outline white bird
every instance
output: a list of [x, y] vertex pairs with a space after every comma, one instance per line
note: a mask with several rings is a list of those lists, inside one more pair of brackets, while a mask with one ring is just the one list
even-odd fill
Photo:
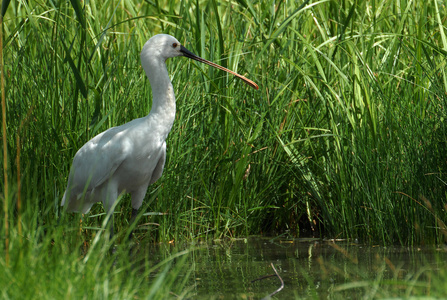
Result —
[[[145, 44], [140, 55], [142, 66], [151, 84], [153, 97], [151, 111], [147, 116], [133, 120], [123, 125], [111, 128], [99, 134], [90, 140], [80, 148], [74, 157], [68, 180], [67, 187], [61, 203], [69, 212], [75, 212], [88, 213], [95, 202], [102, 202], [107, 214], [113, 214], [113, 209], [119, 195], [126, 192], [131, 194], [132, 215], [131, 224], [140, 208], [149, 185], [157, 181], [162, 175], [166, 157], [166, 139], [174, 122], [176, 108], [174, 90], [168, 74], [165, 62], [168, 58], [180, 56], [184, 56], [207, 64], [230, 73], [242, 79], [254, 88], [258, 89], [256, 83], [234, 72], [199, 57], [195, 55], [182, 46], [178, 40], [168, 34], [158, 34], [149, 39]], [[113, 217], [110, 236], [113, 236]]]

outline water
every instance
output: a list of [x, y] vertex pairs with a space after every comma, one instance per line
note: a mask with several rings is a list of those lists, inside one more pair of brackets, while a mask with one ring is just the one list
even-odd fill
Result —
[[273, 265], [284, 282], [284, 288], [273, 297], [277, 299], [348, 299], [394, 297], [409, 295], [423, 295], [430, 294], [436, 281], [435, 277], [440, 270], [446, 270], [447, 253], [444, 249], [426, 248], [408, 248], [359, 245], [345, 242], [332, 242], [313, 239], [279, 240], [271, 240], [264, 238], [251, 238], [229, 242], [217, 242], [200, 246], [189, 254], [187, 265], [191, 269], [185, 270], [185, 274], [190, 273], [188, 285], [190, 299], [260, 299], [272, 293], [281, 286], [279, 278], [275, 276], [253, 282], [252, 281], [267, 275], [274, 274]]

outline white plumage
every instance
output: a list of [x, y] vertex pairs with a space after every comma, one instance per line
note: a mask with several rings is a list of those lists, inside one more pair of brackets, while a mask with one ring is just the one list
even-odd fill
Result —
[[165, 62], [168, 57], [185, 56], [229, 72], [242, 79], [253, 87], [258, 88], [255, 83], [236, 73], [194, 55], [181, 45], [178, 40], [168, 34], [155, 35], [145, 43], [140, 56], [142, 65], [151, 84], [153, 96], [151, 111], [146, 117], [133, 120], [123, 125], [111, 128], [97, 135], [80, 148], [74, 157], [66, 189], [61, 203], [69, 212], [77, 212], [88, 213], [94, 203], [102, 202], [107, 213], [111, 213], [118, 196], [122, 193], [130, 193], [132, 200], [132, 217], [136, 216], [137, 211], [141, 206], [148, 187], [161, 177], [166, 159], [166, 139], [172, 127], [175, 116], [175, 97], [173, 87], [169, 78]]

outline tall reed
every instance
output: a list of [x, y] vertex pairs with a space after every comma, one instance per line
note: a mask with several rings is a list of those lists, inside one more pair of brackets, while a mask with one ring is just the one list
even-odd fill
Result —
[[[135, 4], [115, 1], [26, 2], [18, 1], [10, 4], [4, 21], [5, 94], [8, 131], [20, 133], [18, 140], [2, 134], [9, 159], [3, 167], [11, 166], [2, 184], [6, 193], [7, 179], [20, 175], [22, 206], [25, 217], [21, 222], [24, 232], [37, 225], [46, 227], [42, 235], [58, 225], [55, 220], [62, 215], [59, 205], [73, 155], [86, 141], [103, 130], [148, 114], [151, 106], [151, 90], [138, 59], [142, 46], [151, 35], [162, 32], [174, 35], [191, 51], [254, 79], [260, 86], [260, 92], [252, 91], [235, 79], [212, 68], [179, 58], [167, 61], [177, 98], [177, 115], [173, 130], [168, 138], [168, 156], [163, 177], [149, 189], [136, 233], [139, 240], [173, 240], [290, 232], [293, 236], [306, 235], [351, 238], [366, 242], [397, 243], [405, 244], [442, 242], [445, 221], [446, 119], [445, 29], [442, 24], [446, 14], [446, 7], [433, 2], [411, 1], [386, 2], [360, 1], [248, 2], [244, 1], [220, 2], [210, 0]], [[102, 224], [103, 212], [100, 204], [83, 221], [86, 242], [90, 243]], [[125, 231], [130, 213], [129, 197], [124, 197], [116, 209], [117, 231]], [[18, 222], [15, 216], [18, 192], [15, 184], [3, 209], [4, 216], [12, 209], [14, 232]], [[67, 215], [65, 226], [79, 226], [79, 215]]]
[[7, 129], [6, 108], [6, 104], [4, 82], [4, 71], [3, 48], [3, 11], [0, 15], [0, 73], [1, 71], [0, 78], [1, 97], [2, 105], [2, 126], [3, 158], [3, 176], [4, 174], [3, 191], [4, 224], [5, 246], [5, 262], [8, 267], [9, 264], [9, 215], [8, 211], [9, 201], [8, 171], [8, 164], [7, 141]]

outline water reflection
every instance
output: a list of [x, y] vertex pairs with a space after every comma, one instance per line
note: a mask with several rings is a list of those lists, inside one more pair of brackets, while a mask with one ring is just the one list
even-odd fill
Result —
[[[275, 277], [254, 282], [252, 280], [274, 273], [270, 265], [274, 264], [285, 285], [284, 289], [276, 295], [277, 299], [324, 298], [339, 299], [357, 299], [372, 294], [367, 298], [396, 296], [400, 293], [408, 293], [408, 284], [412, 281], [418, 282], [418, 286], [411, 291], [411, 294], [424, 293], [431, 287], [423, 285], [431, 280], [434, 271], [446, 269], [447, 252], [430, 248], [374, 247], [341, 242], [336, 243], [317, 240], [271, 240], [264, 238], [250, 238], [242, 240], [219, 242], [200, 246], [191, 252], [186, 265], [191, 268], [183, 274], [191, 273], [188, 285], [190, 289], [189, 295], [194, 299], [261, 299], [279, 288], [281, 282]], [[378, 289], [373, 286], [379, 282], [389, 285], [389, 289]], [[154, 257], [167, 255], [165, 251], [155, 252]]]

